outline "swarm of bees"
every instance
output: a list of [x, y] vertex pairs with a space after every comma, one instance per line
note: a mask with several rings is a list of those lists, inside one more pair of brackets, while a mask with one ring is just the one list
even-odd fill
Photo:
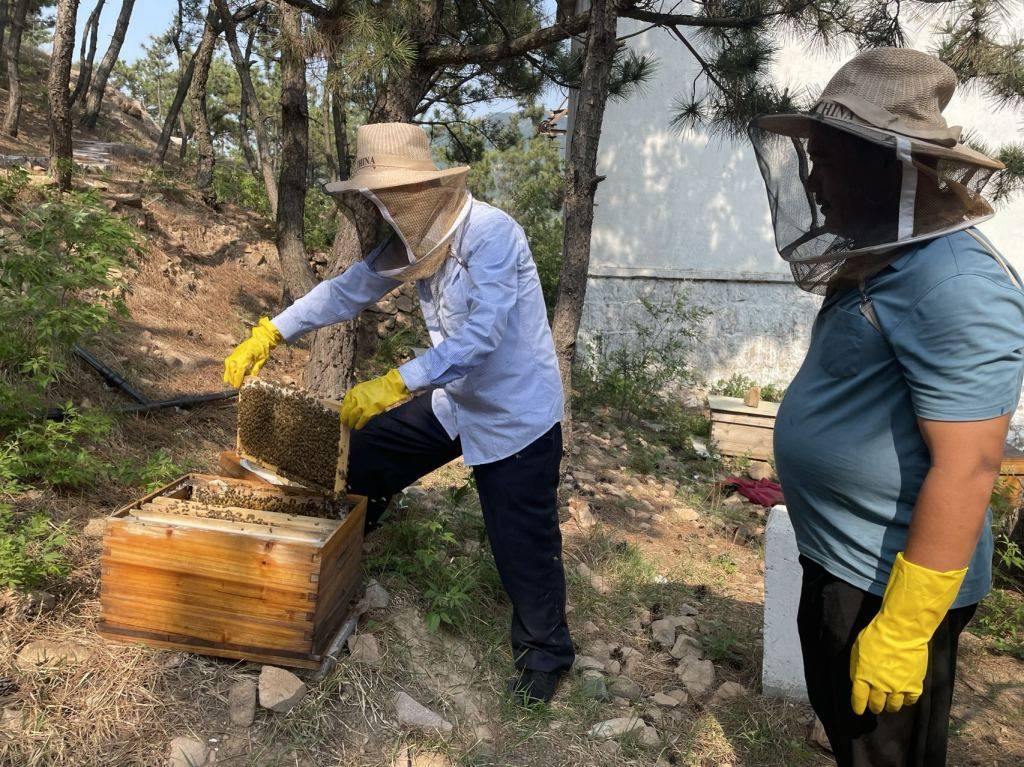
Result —
[[237, 420], [239, 449], [242, 454], [255, 459], [281, 476], [324, 489], [333, 489], [338, 465], [341, 425], [338, 413], [324, 405], [321, 401], [298, 389], [276, 385], [256, 379], [243, 386], [239, 393]]
[[243, 485], [239, 483], [230, 484], [222, 480], [213, 480], [205, 482], [195, 482], [192, 486], [191, 500], [207, 507], [231, 507], [235, 509], [250, 509], [296, 515], [331, 518], [341, 518], [348, 510], [348, 505], [329, 497], [319, 495], [290, 493], [276, 488], [263, 488]]

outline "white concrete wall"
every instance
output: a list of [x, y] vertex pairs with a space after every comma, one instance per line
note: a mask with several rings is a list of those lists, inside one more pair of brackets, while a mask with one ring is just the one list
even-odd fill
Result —
[[[752, 152], [745, 141], [722, 139], [697, 131], [674, 132], [669, 126], [676, 99], [687, 94], [698, 67], [682, 45], [663, 30], [651, 30], [628, 41], [635, 49], [654, 53], [660, 64], [657, 72], [641, 93], [607, 106], [598, 169], [608, 177], [599, 187], [592, 244], [591, 275], [581, 339], [584, 343], [599, 333], [627, 341], [625, 325], [635, 308], [638, 294], [664, 294], [683, 284], [695, 300], [713, 311], [695, 361], [710, 382], [738, 371], [764, 383], [785, 383], [795, 374], [805, 348], [810, 324], [820, 299], [799, 290], [790, 281], [788, 268], [775, 251], [764, 186]], [[1020, 140], [1020, 113], [995, 109], [977, 92], [959, 92], [946, 112], [947, 120], [973, 131], [992, 146]], [[782, 83], [818, 91], [854, 50], [822, 54], [793, 39], [781, 51], [774, 71]], [[981, 228], [1021, 272], [1024, 264], [1024, 198], [1000, 207], [996, 217]], [[912, 30], [911, 43], [920, 50], [932, 49], [930, 29]], [[1024, 8], [1015, 8], [1007, 29], [1024, 27]], [[622, 20], [620, 35], [640, 30], [640, 23]]]

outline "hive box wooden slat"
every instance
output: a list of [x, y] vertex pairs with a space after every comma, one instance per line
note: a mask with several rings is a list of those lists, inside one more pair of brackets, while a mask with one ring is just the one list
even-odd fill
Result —
[[[239, 489], [258, 488], [260, 492], [276, 492], [270, 484], [240, 479], [189, 474], [114, 512], [108, 520], [101, 561], [101, 620], [98, 632], [106, 638], [230, 658], [309, 668], [320, 666], [322, 653], [344, 618], [349, 603], [358, 589], [366, 498], [348, 496], [349, 513], [341, 520], [321, 519], [260, 510], [252, 512], [255, 520], [237, 522], [188, 516], [168, 511], [177, 505], [172, 501], [154, 503], [154, 499], [187, 499], [193, 483], [217, 480]], [[279, 488], [283, 496], [305, 493], [294, 488]]]
[[773, 455], [773, 432], [779, 404], [761, 401], [757, 407], [748, 407], [741, 398], [718, 396], [709, 396], [709, 405], [711, 420], [711, 438], [720, 453], [727, 456], [744, 457], [756, 460], [770, 460]]

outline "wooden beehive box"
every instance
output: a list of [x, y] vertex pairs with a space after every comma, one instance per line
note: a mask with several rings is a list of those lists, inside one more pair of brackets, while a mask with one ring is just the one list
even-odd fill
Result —
[[755, 407], [747, 406], [741, 398], [718, 396], [709, 396], [709, 402], [711, 425], [711, 438], [719, 453], [727, 456], [744, 457], [755, 460], [770, 460], [773, 455], [773, 432], [779, 404], [762, 401]]
[[1008, 485], [1008, 494], [1010, 502], [1015, 506], [1020, 504], [1022, 493], [1022, 478], [1024, 478], [1024, 452], [1017, 448], [1006, 446], [1000, 470], [1001, 477]]
[[[309, 490], [225, 477], [189, 474], [114, 512], [108, 521], [101, 562], [101, 635], [107, 638], [224, 657], [314, 669], [341, 623], [360, 582], [360, 565], [366, 498], [351, 495], [341, 503]], [[213, 492], [230, 494], [216, 503], [218, 519], [197, 515], [194, 498], [210, 499]], [[300, 513], [324, 508], [334, 502], [348, 509], [342, 518], [327, 518]], [[224, 506], [245, 495], [247, 507]], [[253, 505], [279, 509], [271, 512]]]

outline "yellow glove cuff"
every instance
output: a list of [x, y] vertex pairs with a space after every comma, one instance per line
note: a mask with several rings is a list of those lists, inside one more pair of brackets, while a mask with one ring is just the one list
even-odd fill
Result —
[[268, 344], [268, 350], [272, 350], [280, 343], [284, 340], [280, 332], [267, 317], [263, 317], [259, 321], [252, 329], [252, 336]]
[[386, 382], [396, 398], [396, 400], [405, 398], [411, 394], [405, 383], [398, 369], [392, 369], [381, 379]]
[[901, 551], [895, 558], [879, 615], [902, 624], [911, 624], [919, 632], [926, 635], [926, 643], [945, 616], [956, 597], [967, 572], [967, 568], [944, 572], [935, 571], [907, 561]]

